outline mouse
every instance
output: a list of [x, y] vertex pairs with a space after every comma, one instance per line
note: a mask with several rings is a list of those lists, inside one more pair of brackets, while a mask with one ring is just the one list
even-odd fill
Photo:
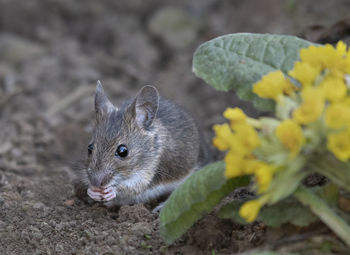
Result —
[[135, 96], [116, 106], [107, 97], [100, 81], [97, 81], [94, 104], [95, 108], [95, 121], [83, 166], [77, 173], [74, 182], [75, 193], [79, 198], [102, 203], [108, 207], [145, 203], [164, 196], [168, 196], [193, 173], [211, 161], [211, 150], [191, 115], [178, 105], [160, 96], [158, 90], [153, 86], [148, 85], [141, 88]]

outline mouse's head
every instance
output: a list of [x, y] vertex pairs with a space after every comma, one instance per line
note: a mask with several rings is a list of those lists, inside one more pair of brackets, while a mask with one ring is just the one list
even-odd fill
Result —
[[85, 182], [91, 187], [102, 190], [107, 186], [111, 186], [116, 187], [121, 184], [125, 183], [143, 186], [148, 184], [152, 179], [159, 160], [160, 150], [159, 141], [158, 122], [156, 119], [159, 103], [159, 98], [158, 91], [153, 86], [145, 86], [140, 90], [135, 98], [124, 103], [118, 108], [111, 103], [105, 94], [100, 82], [99, 81], [96, 88], [95, 101], [95, 108], [96, 122], [91, 141], [88, 147], [88, 161], [85, 173]]

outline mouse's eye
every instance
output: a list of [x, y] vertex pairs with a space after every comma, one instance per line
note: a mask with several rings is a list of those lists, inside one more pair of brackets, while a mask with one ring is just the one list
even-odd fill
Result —
[[119, 145], [115, 153], [115, 156], [118, 156], [122, 158], [126, 157], [128, 154], [128, 147], [127, 149], [126, 145], [122, 145], [124, 144], [120, 145]]
[[88, 156], [91, 156], [92, 154], [93, 149], [94, 147], [92, 143], [88, 145]]

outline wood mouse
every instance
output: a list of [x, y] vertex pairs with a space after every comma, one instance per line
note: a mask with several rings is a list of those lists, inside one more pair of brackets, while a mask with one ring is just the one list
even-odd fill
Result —
[[85, 166], [79, 170], [74, 184], [76, 193], [80, 198], [90, 198], [95, 201], [102, 202], [108, 207], [147, 202], [161, 196], [168, 195], [195, 171], [210, 161], [211, 155], [209, 148], [191, 116], [177, 105], [159, 96], [157, 89], [152, 86], [145, 86], [137, 93], [136, 97], [123, 103], [118, 107], [114, 106], [107, 97], [100, 82], [98, 80], [95, 95], [95, 111], [96, 121], [88, 151]]

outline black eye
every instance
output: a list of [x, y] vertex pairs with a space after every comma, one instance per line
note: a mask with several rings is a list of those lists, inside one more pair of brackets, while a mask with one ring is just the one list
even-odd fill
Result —
[[128, 150], [126, 146], [122, 144], [123, 145], [119, 145], [115, 153], [115, 156], [123, 157], [122, 158], [127, 156], [128, 154]]
[[93, 144], [89, 144], [88, 147], [88, 156], [91, 156], [92, 152], [94, 147]]

